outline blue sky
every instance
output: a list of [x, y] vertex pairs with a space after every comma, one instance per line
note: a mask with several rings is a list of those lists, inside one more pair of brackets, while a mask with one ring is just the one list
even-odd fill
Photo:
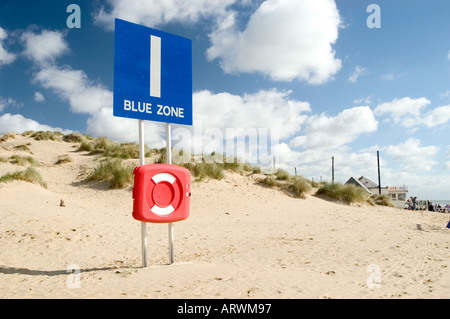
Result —
[[[227, 128], [254, 128], [259, 134], [262, 129], [278, 129], [279, 139], [272, 149], [281, 167], [309, 178], [331, 180], [331, 157], [335, 157], [335, 179], [343, 183], [351, 176], [365, 176], [377, 182], [376, 151], [380, 152], [381, 186], [409, 186], [409, 195], [425, 199], [450, 199], [450, 43], [449, 2], [417, 0], [378, 1], [348, 0], [196, 0], [141, 0], [49, 1], [1, 0], [0, 5], [0, 133], [47, 129], [80, 132], [95, 136], [106, 136], [120, 142], [137, 141], [137, 121], [112, 116], [114, 64], [114, 17], [192, 39], [193, 58], [193, 93], [194, 127], [174, 126], [173, 144], [186, 146], [186, 140], [176, 138], [185, 131], [192, 135], [190, 146], [194, 152], [227, 150], [225, 141], [236, 137], [226, 135]], [[146, 143], [151, 147], [164, 147], [164, 124], [146, 121]], [[70, 14], [65, 10], [72, 2], [81, 8], [81, 28], [68, 28], [66, 21]], [[371, 3], [379, 6], [379, 28], [369, 28], [366, 20], [375, 12], [367, 9]], [[222, 133], [224, 144], [214, 144]]]

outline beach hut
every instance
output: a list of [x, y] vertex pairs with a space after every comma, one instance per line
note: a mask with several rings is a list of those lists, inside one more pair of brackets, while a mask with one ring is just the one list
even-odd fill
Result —
[[375, 183], [366, 177], [361, 176], [357, 179], [351, 177], [345, 184], [352, 184], [361, 187], [367, 191], [370, 195], [379, 194], [381, 189], [381, 195], [388, 195], [395, 207], [400, 208], [404, 208], [405, 203], [407, 199], [408, 187], [406, 186], [390, 186], [380, 187]]

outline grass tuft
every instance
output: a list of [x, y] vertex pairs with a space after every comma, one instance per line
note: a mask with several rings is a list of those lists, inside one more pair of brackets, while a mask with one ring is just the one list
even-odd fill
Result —
[[40, 131], [36, 132], [31, 133], [30, 137], [34, 138], [36, 140], [46, 140], [61, 141], [64, 134], [60, 132]]
[[286, 171], [282, 169], [278, 169], [275, 173], [276, 178], [279, 180], [288, 180], [289, 178], [289, 173]]
[[294, 176], [291, 180], [291, 184], [288, 184], [287, 188], [295, 197], [302, 198], [306, 198], [306, 195], [312, 188], [310, 181], [303, 177], [299, 176]]
[[[91, 154], [99, 154], [105, 157], [127, 159], [131, 158], [135, 159], [139, 158], [139, 145], [135, 143], [117, 143], [112, 141], [105, 137], [102, 137], [92, 140], [83, 139], [77, 151], [87, 151]], [[144, 149], [145, 153], [145, 157], [149, 157], [151, 155], [151, 151], [145, 144]]]
[[[224, 178], [224, 171], [229, 171], [238, 173], [243, 174], [243, 172], [260, 173], [261, 171], [260, 167], [253, 166], [247, 163], [240, 163], [237, 158], [227, 158], [225, 162], [219, 162], [211, 160], [212, 161], [206, 161], [202, 158], [201, 162], [196, 162], [192, 156], [183, 155], [184, 160], [186, 160], [189, 162], [181, 163], [173, 163], [175, 164], [189, 169], [192, 175], [197, 177], [197, 180], [204, 180], [205, 178], [220, 179]], [[165, 152], [162, 152], [156, 162], [157, 163], [165, 163], [166, 156]], [[212, 153], [211, 156], [215, 156]]]
[[12, 155], [10, 158], [10, 162], [13, 164], [22, 165], [20, 166], [25, 166], [28, 164], [30, 164], [34, 166], [40, 166], [40, 165], [33, 157], [29, 156]]
[[71, 162], [72, 162], [72, 159], [66, 154], [64, 155], [59, 156], [56, 162], [54, 163], [58, 165], [61, 164]]
[[21, 135], [25, 137], [28, 136], [29, 136], [34, 133], [36, 132], [32, 130], [28, 130], [30, 131], [24, 131]]
[[0, 135], [0, 142], [4, 142], [11, 138], [12, 139], [16, 138], [15, 137], [15, 133], [13, 133], [11, 132], [6, 134]]
[[62, 139], [64, 141], [70, 143], [80, 143], [87, 139], [85, 136], [77, 132], [73, 132], [75, 133], [70, 133], [63, 136]]
[[295, 197], [305, 199], [307, 193], [311, 191], [312, 187], [310, 181], [305, 178], [301, 176], [290, 176], [287, 172], [282, 170], [278, 170], [275, 174], [267, 175], [264, 179], [260, 179], [259, 182], [260, 184], [265, 185], [269, 187], [276, 187], [285, 191], [289, 193]]
[[219, 163], [214, 163], [216, 162], [210, 163], [203, 162], [201, 163], [189, 163], [192, 165], [183, 166], [189, 169], [193, 175], [197, 177], [197, 180], [203, 180], [208, 177], [209, 178], [221, 180], [223, 177], [224, 179], [223, 166]]
[[22, 145], [18, 145], [13, 148], [20, 151], [24, 151], [27, 152], [32, 153], [30, 149], [27, 145], [23, 144]]
[[330, 197], [347, 203], [364, 202], [368, 200], [368, 195], [366, 191], [360, 187], [354, 186], [356, 185], [335, 183], [333, 184], [327, 183], [323, 183], [323, 185], [317, 190], [316, 195], [326, 195]]
[[91, 141], [87, 140], [83, 140], [80, 145], [78, 149], [76, 150], [81, 151], [93, 152], [94, 150], [94, 143]]
[[220, 163], [224, 170], [226, 170], [234, 172], [241, 172], [245, 169], [243, 169], [244, 164], [239, 161], [238, 158], [235, 158], [230, 157], [226, 158], [224, 163]]
[[392, 203], [390, 198], [388, 195], [384, 195], [374, 194], [375, 195], [371, 195], [369, 199], [367, 200], [370, 204], [374, 203], [372, 204], [383, 206], [394, 207], [393, 203]]
[[277, 179], [277, 178], [271, 175], [267, 176], [263, 179], [260, 180], [259, 183], [270, 187], [277, 187], [281, 186], [281, 184]]
[[88, 176], [86, 180], [89, 181], [109, 181], [110, 185], [110, 188], [116, 189], [125, 187], [132, 183], [133, 179], [133, 173], [134, 165], [129, 165], [123, 166], [121, 159], [108, 159], [101, 162]]
[[32, 183], [38, 184], [45, 188], [47, 188], [47, 184], [43, 180], [41, 176], [34, 168], [30, 167], [23, 171], [17, 171], [13, 173], [8, 173], [0, 177], [0, 182], [10, 182], [14, 180], [20, 180]]

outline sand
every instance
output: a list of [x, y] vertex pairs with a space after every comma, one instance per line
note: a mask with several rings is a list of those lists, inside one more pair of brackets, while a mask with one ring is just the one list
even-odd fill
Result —
[[[84, 182], [86, 175], [98, 162], [98, 156], [76, 151], [78, 144], [54, 141], [38, 141], [14, 133], [11, 138], [0, 143], [0, 157], [7, 158], [14, 154], [34, 157], [41, 164], [36, 169], [47, 183], [49, 188], [21, 181], [0, 184], [0, 298], [220, 298], [269, 298], [273, 299], [306, 298], [450, 298], [450, 229], [446, 228], [450, 214], [430, 212], [414, 212], [379, 206], [374, 207], [364, 204], [348, 205], [310, 195], [305, 199], [294, 198], [279, 190], [257, 185], [255, 176], [228, 172], [223, 180], [192, 181], [191, 213], [187, 220], [174, 223], [174, 264], [168, 266], [168, 224], [147, 224], [148, 252], [148, 268], [142, 268], [140, 222], [132, 218], [131, 186], [121, 190], [110, 190], [104, 182]], [[0, 175], [25, 168], [8, 162], [0, 162]], [[69, 163], [55, 164], [58, 157], [66, 154], [73, 160]], [[28, 144], [31, 152], [16, 150], [14, 146]]]

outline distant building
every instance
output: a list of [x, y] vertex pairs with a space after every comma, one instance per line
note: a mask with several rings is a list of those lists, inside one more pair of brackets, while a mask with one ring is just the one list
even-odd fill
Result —
[[352, 184], [361, 187], [367, 191], [371, 195], [375, 194], [379, 194], [379, 190], [381, 189], [381, 195], [389, 195], [394, 206], [398, 208], [403, 208], [406, 202], [408, 190], [408, 186], [395, 186], [387, 187], [389, 186], [379, 188], [379, 186], [375, 183], [369, 179], [363, 176], [356, 179], [352, 177], [345, 183], [348, 184]]

